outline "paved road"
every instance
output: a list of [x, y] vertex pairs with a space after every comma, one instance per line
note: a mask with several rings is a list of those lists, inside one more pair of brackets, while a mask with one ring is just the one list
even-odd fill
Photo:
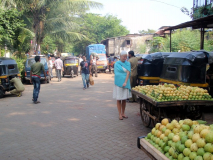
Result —
[[39, 100], [43, 103], [34, 105], [31, 100], [33, 87], [30, 85], [26, 85], [26, 89], [22, 97], [13, 97], [9, 94], [4, 98], [0, 100], [0, 160], [51, 160], [72, 160], [76, 159], [80, 160], [84, 159], [99, 160], [111, 159], [115, 160], [119, 159], [128, 160], [150, 160], [143, 151], [139, 150], [136, 145], [137, 136], [145, 135], [151, 130], [143, 126], [139, 114], [139, 108], [138, 104], [127, 104], [126, 114], [130, 117], [122, 121], [118, 119], [118, 114], [116, 106], [116, 101], [112, 99], [113, 79], [113, 74], [99, 74], [99, 78], [94, 78], [95, 85], [86, 90], [83, 90], [81, 76], [72, 79], [68, 77], [63, 78], [61, 82], [57, 82], [54, 78], [50, 84], [42, 84]]

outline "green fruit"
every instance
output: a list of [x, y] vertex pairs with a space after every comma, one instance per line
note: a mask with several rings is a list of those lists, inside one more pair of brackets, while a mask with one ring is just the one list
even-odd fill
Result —
[[184, 156], [182, 153], [178, 155], [178, 160], [183, 160]]
[[213, 132], [209, 132], [206, 136], [205, 139], [206, 143], [212, 143], [213, 141]]
[[170, 148], [169, 146], [165, 146], [164, 148], [164, 152], [168, 152]]
[[170, 156], [168, 152], [164, 155], [168, 158], [170, 157]]
[[183, 151], [183, 154], [188, 157], [191, 152], [189, 148], [185, 148]]
[[211, 143], [207, 143], [204, 147], [205, 152], [208, 152], [213, 153], [213, 145]]
[[175, 147], [177, 150], [181, 144], [181, 141], [177, 141], [179, 142], [176, 142]]
[[195, 159], [193, 160], [203, 160], [202, 156], [199, 156], [195, 157]]
[[196, 159], [194, 158], [197, 157], [197, 153], [196, 152], [192, 152], [189, 154], [189, 158], [192, 160]]
[[179, 152], [181, 152], [182, 153], [185, 148], [185, 146], [186, 145], [182, 144], [178, 147]]
[[173, 160], [173, 157], [171, 156], [170, 155], [169, 160]]
[[188, 137], [187, 136], [183, 136], [181, 139], [181, 143], [184, 144], [185, 144], [185, 143], [188, 139]]
[[168, 137], [164, 137], [163, 140], [166, 144], [168, 141]]
[[203, 156], [205, 152], [204, 149], [205, 148], [199, 148], [197, 151], [197, 155], [199, 156]]
[[150, 132], [147, 136], [148, 139], [151, 139], [152, 134]]
[[173, 143], [170, 139], [168, 142], [168, 146], [172, 147], [171, 146], [172, 142]]
[[170, 140], [172, 140], [174, 136], [174, 133], [169, 133], [168, 138]]
[[185, 124], [182, 125], [182, 130], [185, 131], [189, 131], [190, 130], [190, 126]]
[[203, 159], [206, 160], [211, 160], [211, 153], [207, 152], [205, 154], [204, 152]]
[[190, 160], [189, 157], [184, 157], [183, 160]]

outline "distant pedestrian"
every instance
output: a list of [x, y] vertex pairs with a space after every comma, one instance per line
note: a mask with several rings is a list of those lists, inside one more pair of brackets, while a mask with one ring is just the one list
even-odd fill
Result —
[[52, 71], [53, 67], [53, 62], [50, 56], [49, 55], [48, 62], [49, 73], [51, 77], [52, 79], [53, 77]]
[[115, 77], [114, 81], [113, 98], [117, 100], [117, 107], [119, 114], [119, 120], [123, 120], [123, 118], [127, 118], [129, 117], [125, 115], [126, 100], [131, 97], [131, 93], [130, 91], [131, 87], [130, 84], [130, 80], [131, 66], [129, 62], [125, 60], [127, 60], [127, 53], [126, 51], [122, 51], [120, 55], [120, 60], [115, 63], [114, 66], [114, 71]]
[[79, 60], [79, 66], [83, 60], [80, 55]]
[[56, 73], [58, 80], [59, 83], [61, 80], [61, 73], [63, 70], [63, 62], [59, 56], [55, 62], [56, 72]]
[[23, 94], [22, 93], [25, 89], [25, 88], [22, 82], [21, 82], [20, 78], [14, 77], [10, 80], [10, 83], [13, 83], [15, 87], [16, 88], [11, 91], [10, 92], [10, 93], [15, 95], [19, 97]]
[[91, 68], [90, 63], [88, 60], [87, 61], [85, 56], [83, 56], [83, 60], [80, 64], [81, 68], [80, 69], [80, 73], [82, 77], [83, 85], [83, 89], [86, 90], [84, 89], [89, 88], [89, 76], [91, 72]]
[[93, 56], [92, 63], [92, 67], [91, 65], [92, 69], [92, 77], [94, 72], [95, 72], [95, 77], [97, 77], [97, 61], [96, 56]]
[[32, 99], [35, 104], [39, 103], [41, 102], [37, 100], [38, 98], [38, 97], [40, 90], [40, 77], [41, 79], [40, 75], [42, 71], [43, 71], [45, 78], [45, 82], [46, 80], [46, 74], [44, 69], [44, 65], [41, 63], [40, 62], [40, 56], [36, 56], [35, 58], [35, 62], [37, 63], [35, 63], [31, 66], [30, 77], [30, 83], [33, 83], [34, 87], [33, 94], [33, 99]]
[[[139, 60], [143, 57], [135, 57], [134, 52], [135, 51], [129, 51], [128, 54], [129, 59], [128, 61], [130, 62], [131, 66], [131, 74], [130, 78], [131, 88], [134, 88], [137, 84], [137, 77], [138, 73], [137, 72], [138, 60]], [[137, 102], [137, 98], [133, 93], [132, 98], [129, 99], [129, 102]]]

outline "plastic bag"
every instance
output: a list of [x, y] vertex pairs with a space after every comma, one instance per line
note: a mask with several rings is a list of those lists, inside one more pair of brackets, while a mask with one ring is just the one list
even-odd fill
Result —
[[89, 79], [90, 85], [94, 85], [94, 81], [91, 75], [90, 75]]

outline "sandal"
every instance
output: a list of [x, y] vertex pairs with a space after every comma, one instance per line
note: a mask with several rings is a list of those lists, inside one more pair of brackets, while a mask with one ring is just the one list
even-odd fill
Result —
[[128, 116], [122, 116], [123, 118], [128, 119]]

